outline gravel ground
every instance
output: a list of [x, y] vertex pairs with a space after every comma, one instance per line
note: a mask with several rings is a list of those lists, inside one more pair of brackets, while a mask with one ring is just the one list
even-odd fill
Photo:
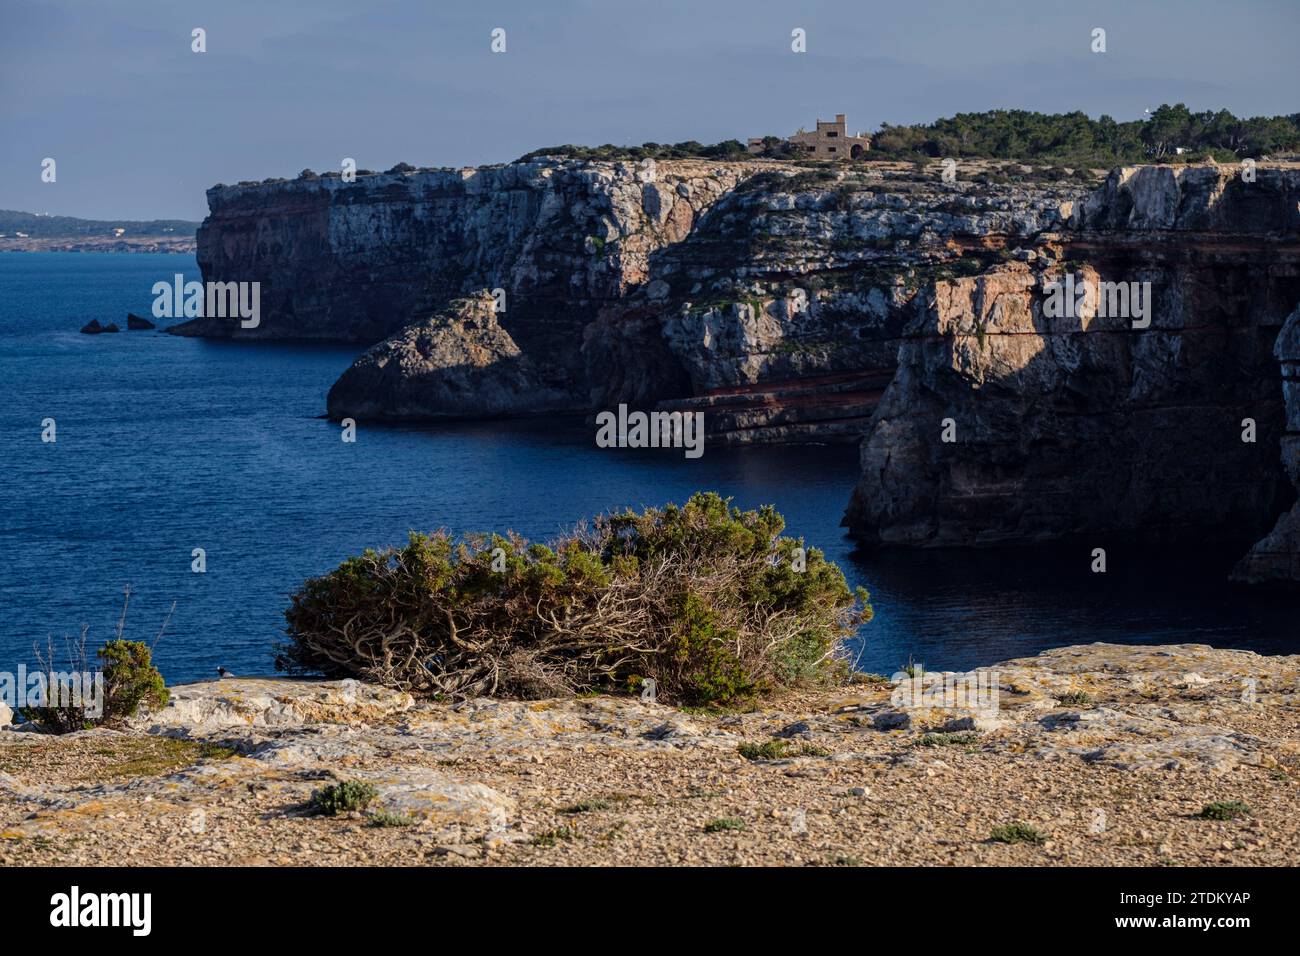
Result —
[[[610, 697], [535, 702], [473, 701], [457, 706], [415, 703], [408, 696], [351, 682], [223, 681], [175, 688], [176, 705], [121, 732], [97, 730], [57, 738], [11, 731], [0, 733], [0, 864], [86, 864], [305, 865], [1294, 865], [1300, 857], [1300, 695], [1300, 657], [1267, 657], [1190, 645], [1149, 649], [1090, 644], [985, 669], [1000, 690], [997, 710], [899, 706], [896, 688], [872, 682], [768, 701], [749, 713], [707, 715]], [[315, 788], [347, 779], [373, 781], [379, 796], [366, 811], [326, 818], [311, 811]], [[1244, 804], [1229, 820], [1201, 816], [1209, 803]], [[767, 759], [742, 757], [741, 747], [765, 744]]]

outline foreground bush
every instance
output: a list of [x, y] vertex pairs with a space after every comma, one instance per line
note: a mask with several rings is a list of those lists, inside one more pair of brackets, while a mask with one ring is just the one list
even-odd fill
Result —
[[277, 653], [276, 666], [284, 671], [366, 679], [427, 695], [542, 697], [588, 692], [633, 691], [652, 678], [661, 700], [688, 705], [730, 705], [762, 692], [841, 677], [845, 673], [844, 643], [872, 614], [865, 589], [850, 590], [841, 571], [817, 550], [780, 535], [785, 522], [770, 506], [746, 513], [714, 494], [698, 493], [684, 505], [602, 516], [545, 547], [514, 536], [473, 536], [457, 543], [447, 533], [411, 534], [406, 547], [364, 552], [323, 577], [307, 580], [286, 613], [290, 641]]
[[[169, 611], [152, 644], [123, 639], [131, 592], [129, 585], [124, 590], [123, 604], [114, 639], [109, 640], [95, 653], [99, 665], [93, 668], [88, 646], [89, 626], [83, 626], [79, 641], [67, 641], [65, 666], [55, 665], [56, 653], [52, 639], [43, 653], [36, 649], [40, 670], [48, 676], [45, 706], [27, 706], [19, 709], [20, 716], [45, 732], [61, 734], [101, 726], [115, 726], [136, 715], [142, 705], [155, 711], [168, 705], [169, 695], [163, 678], [152, 662], [152, 648], [163, 636], [171, 616]], [[56, 672], [65, 676], [89, 678], [97, 670], [102, 678], [102, 699], [96, 700], [91, 686], [79, 679], [75, 694], [71, 685], [56, 681]]]
[[[59, 689], [53, 687], [47, 692], [51, 698], [49, 706], [20, 708], [21, 716], [46, 732], [61, 734], [99, 726], [115, 726], [136, 715], [142, 704], [154, 711], [166, 706], [170, 696], [160, 672], [153, 666], [151, 646], [141, 642], [117, 639], [108, 641], [98, 652], [103, 680], [103, 695], [99, 713], [92, 713], [91, 701], [84, 692], [77, 701], [57, 700]], [[83, 666], [80, 673], [90, 673], [90, 667]]]
[[337, 784], [329, 785], [313, 792], [311, 800], [312, 807], [321, 815], [334, 816], [339, 814], [364, 810], [378, 795], [378, 789], [371, 784], [359, 781], [348, 780]]

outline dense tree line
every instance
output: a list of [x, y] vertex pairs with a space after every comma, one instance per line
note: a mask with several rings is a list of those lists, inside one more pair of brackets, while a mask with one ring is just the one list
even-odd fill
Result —
[[696, 141], [686, 141], [675, 144], [644, 143], [640, 146], [620, 146], [609, 144], [594, 147], [567, 145], [544, 148], [532, 151], [519, 158], [519, 162], [527, 162], [542, 156], [562, 156], [585, 160], [624, 160], [701, 158], [721, 160], [733, 160], [749, 156], [745, 144], [733, 139], [709, 145], [702, 144]]
[[[1222, 161], [1300, 151], [1300, 113], [1284, 116], [1239, 118], [1227, 110], [1193, 112], [1183, 104], [1161, 106], [1144, 119], [1120, 122], [1105, 114], [1096, 120], [1081, 112], [1051, 114], [1022, 110], [995, 110], [976, 113], [962, 113], [926, 124], [898, 125], [883, 124], [873, 137], [872, 150], [862, 159], [938, 157], [968, 157], [1047, 162], [1078, 166], [1109, 166], [1114, 164], [1160, 161], [1179, 155], [1195, 159], [1209, 154]], [[733, 160], [748, 156], [744, 143], [734, 139], [707, 146], [693, 140], [675, 144], [646, 143], [632, 147], [609, 144], [593, 147], [568, 145], [537, 149], [520, 158], [527, 161], [548, 154], [591, 160], [624, 160], [698, 158]], [[764, 139], [768, 158], [807, 158], [780, 137], [770, 136]]]
[[873, 154], [893, 156], [944, 156], [1056, 161], [1065, 163], [1106, 165], [1158, 160], [1183, 152], [1225, 159], [1266, 156], [1300, 149], [1300, 114], [1271, 117], [1238, 118], [1226, 110], [1193, 112], [1183, 104], [1161, 106], [1145, 119], [1120, 123], [1106, 114], [1095, 120], [1083, 113], [1049, 114], [1020, 110], [1001, 110], [960, 114], [931, 123], [906, 126], [883, 125], [873, 139]]

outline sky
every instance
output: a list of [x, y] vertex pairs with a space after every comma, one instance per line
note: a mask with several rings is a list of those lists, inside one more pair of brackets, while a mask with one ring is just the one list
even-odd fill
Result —
[[[509, 161], [538, 147], [569, 143], [710, 142], [789, 132], [845, 112], [851, 132], [1000, 107], [1135, 118], [1167, 101], [1255, 116], [1300, 112], [1300, 4], [1293, 0], [1122, 0], [958, 0], [803, 0], [60, 0], [0, 0], [0, 208], [105, 219], [203, 218], [209, 185], [339, 168], [345, 156], [377, 171], [402, 161], [422, 166], [460, 166]], [[193, 28], [206, 30], [206, 53], [191, 51]], [[1106, 53], [1091, 52], [1093, 29], [1106, 30]], [[42, 160], [56, 159], [56, 182], [42, 182]], [[806, 53], [792, 52], [791, 31], [805, 30]], [[505, 30], [505, 53], [492, 52], [492, 30]]]

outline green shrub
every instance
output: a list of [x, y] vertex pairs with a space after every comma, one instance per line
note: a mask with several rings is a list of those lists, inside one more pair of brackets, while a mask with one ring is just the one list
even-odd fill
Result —
[[151, 647], [143, 642], [119, 640], [109, 641], [98, 653], [103, 663], [105, 693], [103, 721], [107, 723], [117, 722], [136, 714], [141, 704], [146, 704], [152, 711], [166, 706], [170, 696], [160, 672], [153, 666]]
[[[56, 666], [53, 640], [48, 643], [45, 654], [38, 653], [41, 670], [50, 676], [45, 706], [20, 708], [20, 715], [44, 731], [59, 734], [100, 726], [113, 726], [136, 715], [142, 703], [154, 711], [167, 705], [169, 697], [163, 678], [152, 662], [152, 648], [163, 636], [171, 615], [169, 611], [152, 644], [123, 639], [131, 591], [129, 586], [124, 589], [124, 599], [114, 638], [97, 651], [98, 667], [92, 667], [88, 646], [89, 625], [83, 626], [79, 640], [66, 640], [67, 664], [62, 667]], [[93, 700], [98, 692], [80, 684], [73, 695], [69, 686], [56, 686], [56, 674], [89, 675], [97, 670], [102, 684], [102, 701]]]
[[1205, 805], [1199, 814], [1200, 818], [1215, 820], [1232, 820], [1251, 813], [1250, 807], [1242, 801], [1217, 801]]
[[380, 828], [403, 827], [412, 825], [414, 821], [409, 817], [386, 810], [380, 810], [370, 814], [366, 826], [370, 828]]
[[1019, 821], [993, 828], [991, 835], [991, 840], [1010, 844], [1027, 843], [1035, 845], [1040, 845], [1046, 841], [1045, 835], [1032, 826]]
[[553, 847], [561, 840], [570, 840], [574, 839], [576, 834], [572, 829], [566, 827], [549, 830], [536, 836], [530, 841], [532, 845], [542, 847]]
[[378, 795], [378, 790], [371, 784], [359, 781], [348, 780], [319, 789], [312, 794], [312, 804], [316, 811], [324, 815], [333, 816], [343, 813], [364, 810]]
[[405, 547], [364, 552], [324, 576], [306, 581], [286, 613], [290, 641], [280, 647], [275, 664], [284, 671], [366, 679], [426, 695], [544, 697], [594, 692], [624, 693], [648, 677], [656, 681], [660, 701], [689, 706], [728, 705], [774, 690], [841, 679], [848, 675], [843, 643], [873, 616], [866, 591], [849, 587], [841, 571], [816, 548], [806, 549], [800, 571], [793, 560], [803, 542], [781, 536], [785, 521], [770, 506], [744, 512], [714, 493], [696, 493], [686, 504], [601, 516], [546, 546], [513, 535], [472, 535], [456, 542], [446, 531], [411, 535]]
[[928, 747], [967, 745], [979, 742], [979, 733], [972, 731], [926, 733], [917, 740], [917, 746]]
[[747, 826], [741, 818], [720, 818], [707, 822], [704, 826], [704, 832], [708, 833], [712, 833], [737, 830], [744, 830]]
[[749, 743], [742, 743], [737, 748], [738, 754], [749, 761], [781, 759], [788, 756], [790, 747], [789, 742], [778, 740], [771, 740], [761, 744]]
[[1069, 707], [1091, 707], [1095, 703], [1093, 698], [1085, 691], [1071, 691], [1062, 695], [1059, 699], [1058, 706]]

